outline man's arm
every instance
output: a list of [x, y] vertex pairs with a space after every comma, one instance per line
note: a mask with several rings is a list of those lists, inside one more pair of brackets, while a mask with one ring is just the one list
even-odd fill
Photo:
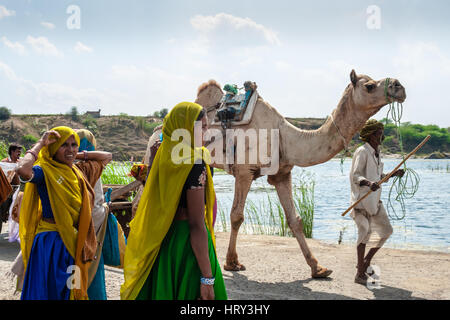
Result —
[[379, 187], [376, 183], [369, 180], [365, 177], [365, 173], [368, 157], [367, 153], [363, 150], [359, 150], [354, 154], [355, 160], [354, 165], [352, 168], [353, 179], [353, 183], [357, 184], [359, 186], [369, 186], [372, 191], [376, 191]]

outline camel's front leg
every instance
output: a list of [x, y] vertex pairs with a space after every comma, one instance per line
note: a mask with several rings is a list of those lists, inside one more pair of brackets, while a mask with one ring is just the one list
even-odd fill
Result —
[[240, 227], [244, 220], [244, 214], [245, 202], [252, 183], [252, 175], [244, 176], [240, 176], [236, 175], [235, 180], [235, 187], [234, 200], [230, 215], [231, 227], [231, 231], [229, 245], [227, 254], [226, 259], [226, 263], [223, 268], [228, 271], [241, 271], [245, 270], [245, 266], [239, 263], [236, 248], [237, 238]]
[[268, 182], [275, 186], [279, 199], [284, 210], [287, 221], [290, 228], [297, 240], [308, 265], [310, 266], [313, 279], [314, 278], [321, 278], [328, 277], [333, 271], [321, 266], [313, 255], [307, 244], [303, 231], [303, 223], [296, 211], [292, 195], [292, 185], [291, 172], [268, 177]]

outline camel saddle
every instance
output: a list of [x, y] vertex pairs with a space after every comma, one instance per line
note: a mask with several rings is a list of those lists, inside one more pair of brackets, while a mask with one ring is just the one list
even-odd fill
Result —
[[245, 93], [239, 93], [237, 86], [228, 84], [224, 86], [225, 93], [219, 103], [212, 125], [221, 125], [223, 129], [227, 129], [236, 126], [247, 124], [251, 119], [258, 96], [256, 89], [257, 87], [255, 82], [247, 81], [244, 84]]

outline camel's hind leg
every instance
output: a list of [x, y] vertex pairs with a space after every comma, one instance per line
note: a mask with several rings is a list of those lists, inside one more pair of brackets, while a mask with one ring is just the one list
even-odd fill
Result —
[[231, 231], [228, 250], [226, 258], [226, 263], [223, 268], [228, 271], [241, 271], [245, 270], [245, 266], [239, 263], [236, 249], [237, 237], [240, 227], [244, 220], [244, 212], [245, 202], [253, 180], [253, 176], [249, 175], [235, 175], [235, 187], [234, 200], [230, 215], [231, 227]]
[[270, 184], [275, 186], [279, 198], [282, 206], [283, 207], [288, 224], [291, 230], [295, 236], [299, 244], [307, 263], [311, 268], [312, 278], [321, 278], [328, 277], [333, 271], [319, 265], [317, 260], [313, 255], [307, 244], [303, 231], [303, 223], [296, 211], [292, 195], [292, 182], [291, 171], [269, 176], [268, 181]]

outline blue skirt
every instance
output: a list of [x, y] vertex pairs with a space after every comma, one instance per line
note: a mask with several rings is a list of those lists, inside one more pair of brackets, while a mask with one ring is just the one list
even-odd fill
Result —
[[74, 264], [74, 260], [67, 250], [58, 232], [53, 231], [39, 233], [35, 236], [27, 267], [22, 291], [21, 300], [70, 300], [70, 289], [67, 285], [67, 281], [72, 272], [68, 268]]

